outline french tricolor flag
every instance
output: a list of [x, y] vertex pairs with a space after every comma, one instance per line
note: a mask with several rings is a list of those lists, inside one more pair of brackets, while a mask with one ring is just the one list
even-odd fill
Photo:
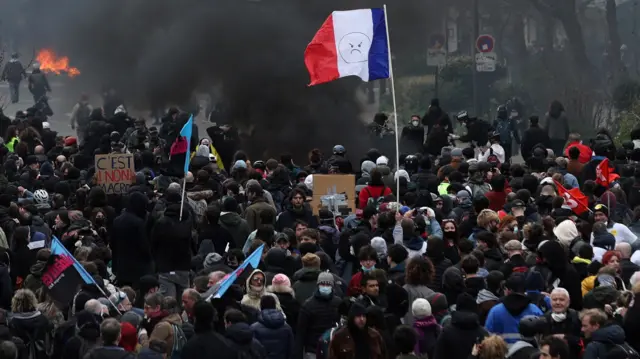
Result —
[[312, 80], [309, 86], [332, 81], [336, 79], [348, 76], [359, 76], [364, 82], [389, 77], [389, 48], [387, 38], [387, 28], [384, 10], [375, 8], [346, 11], [335, 11], [329, 16], [305, 50], [305, 64]]

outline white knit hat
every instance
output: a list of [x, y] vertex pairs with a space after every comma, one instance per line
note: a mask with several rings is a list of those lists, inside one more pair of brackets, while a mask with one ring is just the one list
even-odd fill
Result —
[[415, 319], [422, 319], [424, 318], [432, 315], [432, 311], [431, 306], [428, 300], [423, 298], [418, 298], [413, 302], [412, 307], [412, 313]]

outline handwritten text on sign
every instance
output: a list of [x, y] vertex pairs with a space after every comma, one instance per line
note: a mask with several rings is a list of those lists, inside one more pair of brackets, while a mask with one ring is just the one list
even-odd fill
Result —
[[95, 182], [104, 189], [107, 194], [114, 194], [127, 193], [129, 188], [135, 181], [134, 162], [134, 158], [133, 154], [109, 154], [105, 155], [95, 155]]

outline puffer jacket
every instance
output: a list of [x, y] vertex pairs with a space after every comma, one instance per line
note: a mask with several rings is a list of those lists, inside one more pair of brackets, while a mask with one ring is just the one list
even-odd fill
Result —
[[286, 322], [284, 314], [276, 309], [262, 310], [258, 318], [258, 322], [252, 324], [251, 329], [254, 334], [254, 338], [260, 342], [266, 351], [268, 359], [288, 359], [292, 357], [294, 345], [294, 336], [291, 328]]
[[303, 353], [308, 352], [315, 353], [319, 339], [325, 331], [336, 326], [340, 319], [338, 308], [341, 302], [340, 298], [333, 295], [326, 297], [316, 291], [313, 296], [306, 301], [300, 309], [296, 331], [296, 336], [295, 357], [301, 357]]

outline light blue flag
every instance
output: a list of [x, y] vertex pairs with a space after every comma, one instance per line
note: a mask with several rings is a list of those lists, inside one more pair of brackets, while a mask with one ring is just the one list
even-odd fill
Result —
[[249, 255], [239, 267], [230, 274], [225, 277], [221, 282], [214, 286], [206, 293], [201, 296], [207, 299], [205, 300], [210, 300], [212, 298], [221, 298], [229, 288], [232, 284], [233, 285], [240, 276], [246, 269], [252, 271], [258, 268], [263, 250], [264, 248], [264, 244], [258, 248], [250, 255]]
[[180, 132], [180, 136], [185, 137], [187, 142], [187, 149], [185, 157], [184, 171], [185, 175], [189, 170], [190, 160], [190, 150], [190, 144], [192, 135], [193, 123], [193, 115], [191, 115], [189, 119], [183, 127]]
[[83, 280], [86, 284], [95, 284], [97, 287], [97, 284], [93, 278], [86, 270], [76, 259], [73, 255], [71, 255], [65, 247], [59, 240], [54, 235], [52, 239], [51, 250], [52, 255], [65, 255], [72, 259], [74, 263], [73, 265], [80, 275]]

